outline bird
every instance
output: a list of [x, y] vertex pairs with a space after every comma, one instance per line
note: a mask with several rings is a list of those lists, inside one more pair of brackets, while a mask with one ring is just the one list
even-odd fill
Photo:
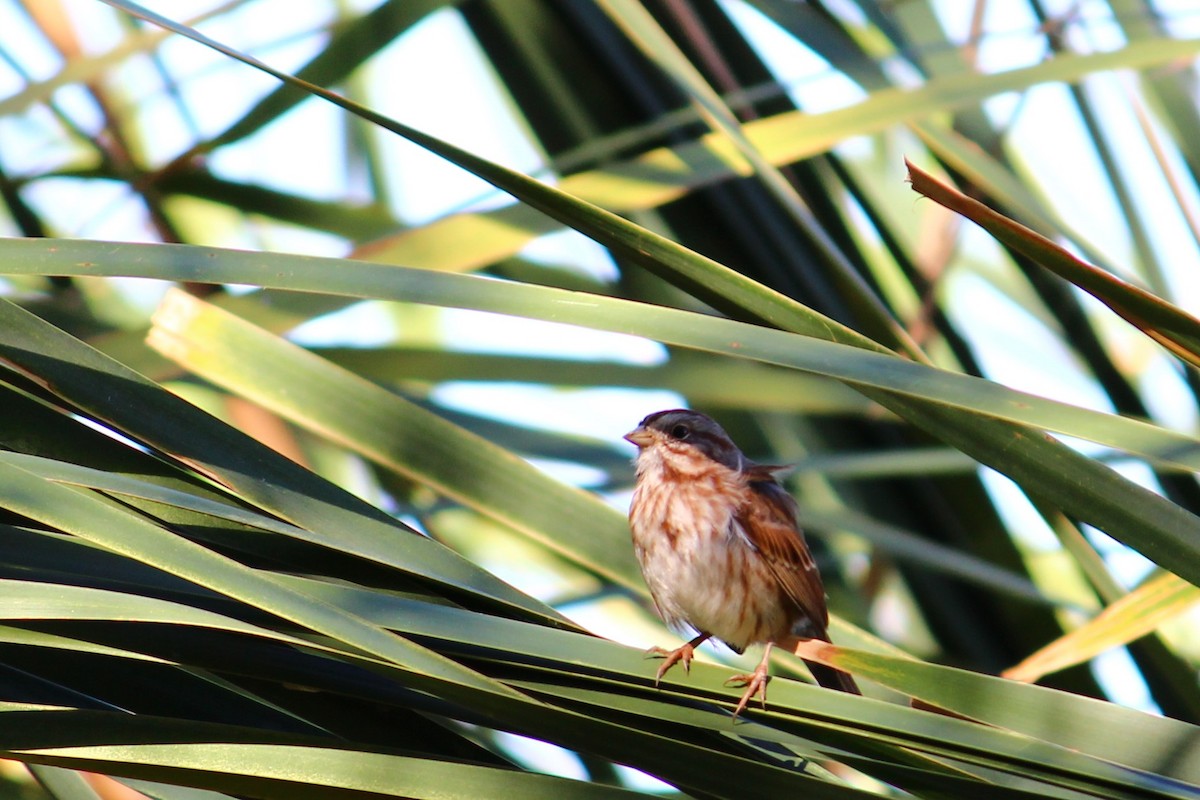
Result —
[[[765, 710], [769, 654], [776, 645], [793, 651], [801, 641], [815, 639], [828, 642], [828, 613], [822, 580], [797, 520], [797, 504], [774, 477], [783, 467], [755, 463], [746, 457], [715, 419], [689, 409], [670, 409], [648, 415], [624, 438], [639, 448], [634, 462], [636, 481], [628, 515], [634, 550], [658, 615], [674, 630], [696, 630], [697, 636], [673, 651], [652, 647], [646, 654], [664, 658], [655, 675], [656, 686], [671, 667], [680, 662], [688, 672], [696, 646], [715, 637], [740, 655], [750, 645], [765, 644], [762, 660], [752, 673], [732, 676], [726, 684], [746, 688], [733, 714], [735, 720], [757, 695]], [[805, 661], [817, 682], [824, 687], [861, 695], [851, 674], [815, 662]]]

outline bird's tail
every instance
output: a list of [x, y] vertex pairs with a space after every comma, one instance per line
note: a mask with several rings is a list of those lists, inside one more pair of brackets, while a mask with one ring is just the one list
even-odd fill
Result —
[[802, 658], [818, 684], [825, 688], [861, 695], [862, 693], [851, 674], [815, 661], [803, 658], [803, 650], [802, 643], [815, 641], [829, 643], [828, 635], [824, 631], [811, 628], [803, 632], [809, 635], [794, 635], [786, 642], [780, 644]]
[[819, 685], [825, 688], [861, 695], [861, 692], [854, 679], [849, 673], [816, 662], [805, 660], [806, 665]]

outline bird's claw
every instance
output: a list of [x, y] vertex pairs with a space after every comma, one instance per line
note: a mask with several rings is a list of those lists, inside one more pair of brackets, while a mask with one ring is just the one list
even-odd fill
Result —
[[727, 687], [746, 687], [744, 692], [733, 714], [735, 720], [757, 694], [760, 699], [762, 709], [766, 709], [767, 684], [770, 678], [765, 663], [760, 665], [753, 673], [736, 675], [724, 682]]
[[687, 643], [673, 650], [668, 650], [656, 646], [646, 650], [645, 658], [661, 658], [665, 659], [656, 672], [655, 685], [658, 686], [664, 674], [677, 663], [682, 663], [686, 672], [690, 673], [690, 664], [694, 656], [694, 647], [691, 643]]

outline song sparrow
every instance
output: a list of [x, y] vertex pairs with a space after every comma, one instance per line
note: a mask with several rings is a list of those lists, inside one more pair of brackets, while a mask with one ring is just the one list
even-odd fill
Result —
[[[696, 646], [714, 636], [739, 654], [750, 644], [766, 643], [763, 659], [752, 674], [733, 676], [728, 684], [747, 687], [734, 713], [735, 718], [757, 694], [765, 707], [768, 659], [773, 645], [793, 650], [802, 639], [828, 640], [828, 617], [822, 580], [796, 521], [796, 503], [772, 476], [780, 467], [757, 464], [747, 459], [718, 423], [702, 413], [679, 409], [650, 414], [625, 438], [640, 449], [636, 458], [636, 485], [630, 509], [630, 525], [636, 554], [659, 616], [673, 628], [689, 626], [700, 634], [673, 652], [653, 647], [649, 653], [666, 658], [656, 673], [656, 684], [676, 662], [688, 669]], [[806, 662], [820, 686], [858, 694], [858, 688], [850, 674], [813, 662]]]

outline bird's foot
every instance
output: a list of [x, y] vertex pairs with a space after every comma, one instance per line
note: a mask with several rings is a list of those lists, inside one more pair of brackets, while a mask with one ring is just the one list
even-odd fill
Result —
[[689, 643], [673, 650], [668, 650], [656, 646], [647, 650], [645, 656], [649, 658], [664, 658], [656, 673], [655, 684], [657, 686], [666, 672], [677, 663], [682, 663], [686, 672], [690, 672], [690, 664], [694, 656], [694, 647]]
[[657, 688], [662, 678], [669, 669], [677, 663], [682, 663], [686, 672], [690, 672], [690, 664], [694, 656], [696, 646], [709, 638], [709, 634], [703, 634], [695, 638], [676, 649], [670, 650], [655, 646], [647, 650], [645, 654], [645, 658], [665, 658], [664, 662], [660, 665], [656, 673], [655, 682]]
[[759, 696], [762, 707], [766, 709], [767, 684], [770, 678], [768, 672], [768, 664], [772, 643], [768, 642], [760, 663], [752, 673], [732, 676], [724, 685], [731, 687], [746, 687], [744, 692], [733, 714], [734, 721], [755, 696]]
[[767, 684], [770, 679], [765, 665], [760, 665], [754, 672], [747, 674], [735, 675], [724, 683], [729, 687], [745, 687], [745, 690], [733, 714], [735, 720], [754, 697], [758, 696], [764, 711], [766, 707]]

